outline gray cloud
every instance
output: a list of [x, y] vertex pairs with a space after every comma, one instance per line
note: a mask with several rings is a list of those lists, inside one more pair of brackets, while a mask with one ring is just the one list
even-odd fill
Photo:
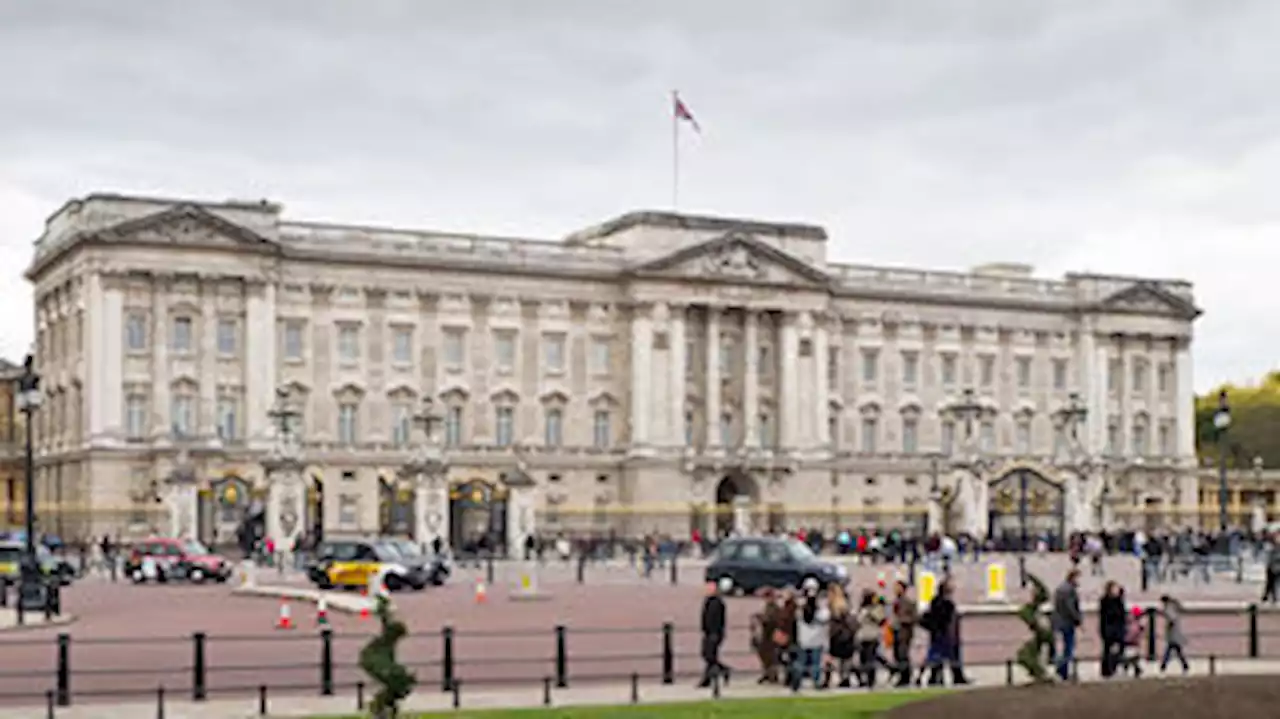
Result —
[[220, 198], [268, 196], [284, 202], [292, 216], [554, 237], [629, 208], [667, 206], [670, 195], [670, 89], [679, 86], [706, 131], [683, 139], [682, 205], [687, 209], [818, 222], [830, 228], [834, 255], [850, 261], [957, 267], [998, 259], [1029, 260], [1048, 273], [1080, 268], [1193, 279], [1208, 313], [1199, 326], [1197, 384], [1255, 376], [1280, 356], [1267, 288], [1280, 248], [1268, 240], [1280, 224], [1280, 207], [1270, 198], [1280, 178], [1280, 104], [1273, 38], [1280, 29], [1280, 5], [1262, 0], [1210, 3], [1176, 0], [1026, 2], [1022, 0], [605, 3], [567, 0], [454, 3], [305, 1], [188, 3], [15, 1], [0, 4], [0, 291], [5, 306], [29, 308], [0, 320], [0, 354], [19, 356], [30, 340], [29, 292], [18, 275], [45, 216], [69, 196], [100, 189]]

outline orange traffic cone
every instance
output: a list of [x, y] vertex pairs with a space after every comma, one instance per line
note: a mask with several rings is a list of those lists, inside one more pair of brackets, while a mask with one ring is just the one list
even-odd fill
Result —
[[277, 629], [289, 630], [294, 628], [291, 617], [291, 608], [287, 600], [282, 600], [281, 602], [279, 614], [276, 626]]
[[484, 604], [487, 600], [487, 593], [485, 583], [481, 580], [477, 580], [475, 587], [475, 602], [478, 604]]

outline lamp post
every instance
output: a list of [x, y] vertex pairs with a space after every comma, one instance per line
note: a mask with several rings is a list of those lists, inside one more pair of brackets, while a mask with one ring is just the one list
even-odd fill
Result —
[[[276, 389], [276, 400], [267, 414], [277, 428], [277, 439], [271, 450], [261, 462], [269, 481], [268, 526], [263, 529], [277, 543], [293, 537], [306, 507], [299, 507], [298, 485], [304, 466], [299, 439], [295, 431], [297, 420], [303, 415], [294, 402], [293, 393], [289, 387], [282, 386]], [[250, 547], [257, 536], [250, 536], [247, 543]], [[276, 474], [282, 475], [278, 480]]]
[[415, 539], [420, 543], [425, 543], [427, 534], [433, 534], [444, 543], [445, 539], [437, 531], [440, 523], [444, 521], [444, 511], [448, 508], [440, 506], [442, 498], [433, 496], [429, 497], [425, 494], [427, 488], [437, 489], [436, 484], [447, 469], [448, 464], [437, 436], [437, 428], [443, 424], [443, 419], [436, 410], [434, 400], [428, 396], [423, 398], [420, 409], [413, 417], [414, 426], [422, 430], [424, 440], [401, 468], [400, 477], [413, 480], [415, 487]]
[[1228, 511], [1227, 450], [1227, 435], [1231, 422], [1231, 417], [1227, 391], [1223, 389], [1219, 395], [1218, 408], [1213, 417], [1213, 423], [1216, 430], [1219, 455], [1219, 521], [1220, 531], [1225, 533], [1228, 528]]
[[18, 379], [17, 406], [24, 417], [25, 429], [25, 459], [24, 463], [25, 483], [25, 543], [20, 567], [19, 604], [22, 609], [43, 607], [46, 599], [46, 586], [41, 575], [36, 553], [33, 433], [34, 416], [42, 402], [39, 385], [41, 379], [34, 369], [34, 358], [29, 353], [25, 358], [22, 375]]

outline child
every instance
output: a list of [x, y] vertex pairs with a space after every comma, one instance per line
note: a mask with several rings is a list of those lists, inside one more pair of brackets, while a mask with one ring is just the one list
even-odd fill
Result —
[[1142, 610], [1135, 606], [1126, 621], [1123, 649], [1118, 668], [1122, 671], [1131, 670], [1135, 678], [1140, 678], [1142, 674], [1141, 665], [1141, 646], [1143, 637]]
[[1164, 595], [1160, 598], [1161, 606], [1159, 612], [1165, 619], [1165, 651], [1159, 668], [1161, 672], [1165, 672], [1172, 656], [1176, 654], [1185, 675], [1190, 669], [1184, 653], [1186, 638], [1182, 628], [1182, 606], [1180, 602], [1168, 595]]

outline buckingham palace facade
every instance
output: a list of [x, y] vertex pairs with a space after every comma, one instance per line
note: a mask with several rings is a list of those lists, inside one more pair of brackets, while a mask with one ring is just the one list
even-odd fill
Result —
[[[490, 515], [518, 484], [539, 530], [710, 531], [727, 525], [888, 526], [919, 519], [977, 535], [1017, 526], [1064, 531], [1194, 515], [1197, 497], [1190, 342], [1197, 311], [1187, 282], [1087, 274], [1040, 280], [1022, 265], [988, 265], [964, 272], [873, 267], [832, 261], [820, 226], [658, 212], [634, 212], [553, 241], [291, 221], [271, 202], [198, 202], [97, 194], [70, 201], [49, 218], [27, 273], [35, 293], [36, 361], [47, 397], [36, 420], [40, 517], [67, 535], [154, 531], [177, 485], [189, 486], [199, 505], [181, 524], [158, 528], [211, 537], [230, 530], [267, 497], [277, 392], [298, 402], [293, 423], [307, 502], [285, 531], [449, 533], [449, 539], [509, 522]], [[440, 444], [448, 506], [423, 504], [404, 469], [424, 442]], [[413, 422], [425, 397], [432, 398], [440, 429], [430, 440]]]

